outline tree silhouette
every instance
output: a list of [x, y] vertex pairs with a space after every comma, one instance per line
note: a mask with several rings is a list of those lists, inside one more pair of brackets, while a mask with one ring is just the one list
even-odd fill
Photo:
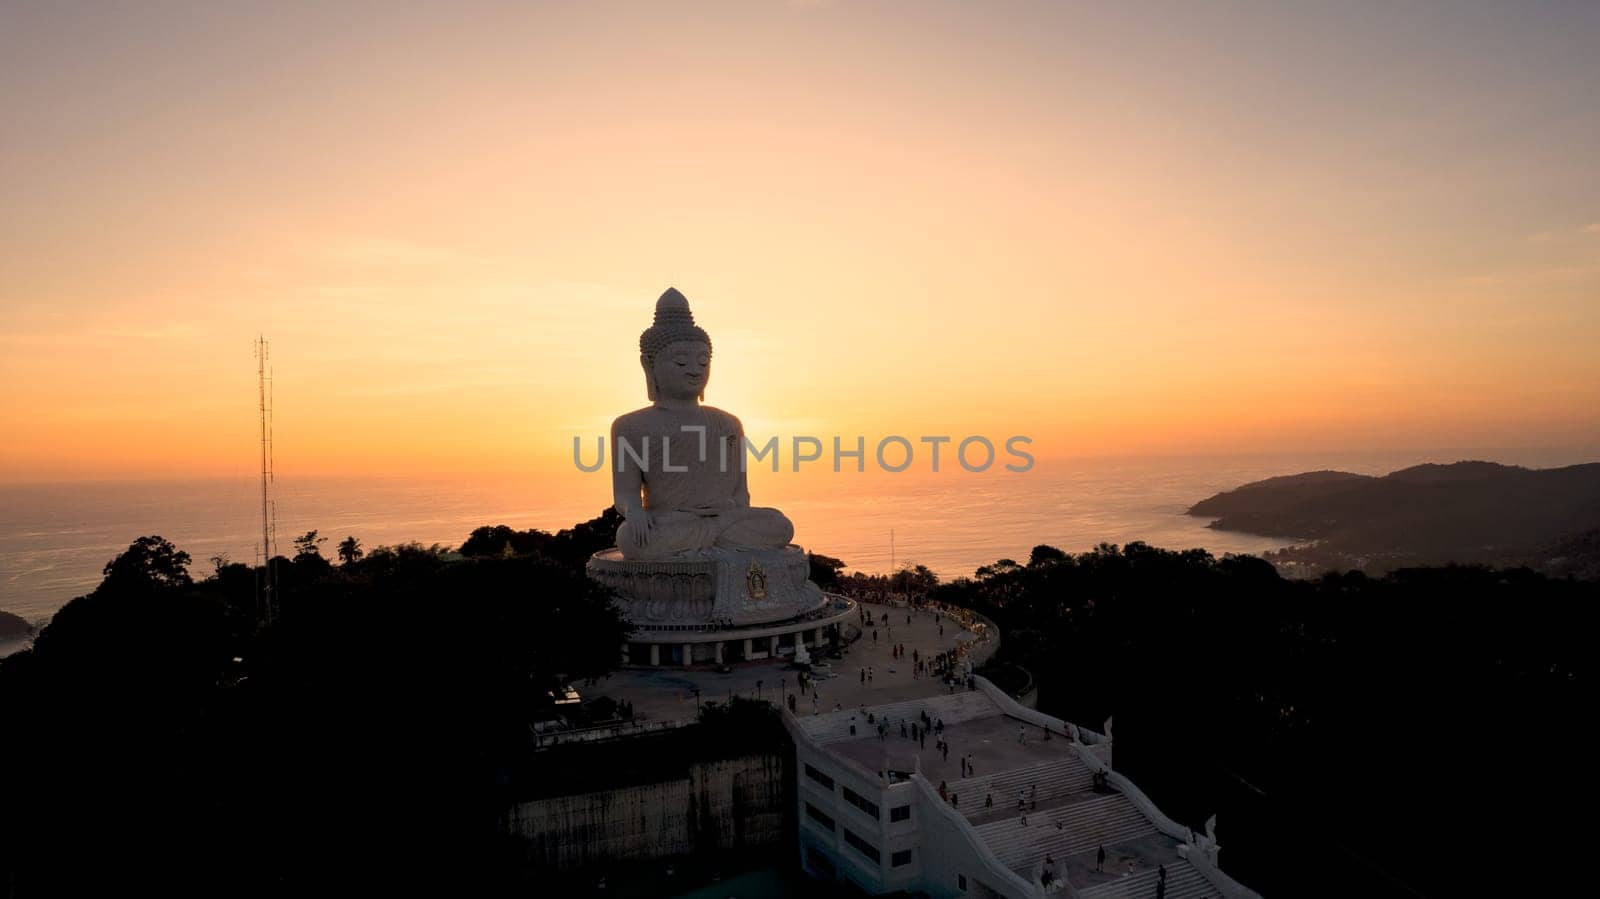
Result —
[[[1197, 828], [1214, 812], [1226, 823], [1230, 872], [1269, 896], [1419, 895], [1396, 880], [1432, 886], [1428, 893], [1532, 893], [1526, 867], [1507, 864], [1453, 872], [1440, 862], [1456, 853], [1454, 833], [1422, 834], [1409, 823], [1424, 815], [1444, 820], [1471, 819], [1481, 798], [1462, 791], [1479, 760], [1458, 750], [1463, 735], [1508, 736], [1536, 749], [1541, 781], [1572, 778], [1588, 768], [1582, 709], [1593, 706], [1591, 651], [1582, 644], [1600, 610], [1600, 589], [1594, 584], [1548, 578], [1526, 569], [1428, 568], [1395, 571], [1381, 578], [1331, 573], [1316, 581], [1285, 580], [1263, 559], [1193, 550], [1168, 551], [1137, 541], [1074, 554], [1036, 546], [1025, 567], [1005, 558], [937, 590], [934, 599], [985, 613], [1005, 635], [994, 662], [1021, 666], [1034, 677], [1038, 710], [1084, 724], [1117, 716], [1116, 768], [1131, 777], [1166, 813]], [[1503, 820], [1542, 820], [1554, 832], [1580, 832], [1585, 808], [1555, 790], [1508, 790], [1495, 804]], [[1378, 784], [1404, 784], [1404, 795], [1385, 795], [1383, 816], [1349, 799]], [[1361, 833], [1359, 845], [1328, 850], [1317, 834]], [[1382, 754], [1351, 753], [1353, 736], [1382, 740]], [[1302, 873], [1314, 865], [1320, 882], [1307, 884]]]
[[159, 536], [143, 536], [134, 541], [125, 552], [106, 563], [102, 573], [106, 579], [102, 586], [125, 589], [162, 589], [188, 587], [192, 582], [187, 568], [191, 560], [189, 553], [177, 549], [173, 544]]
[[843, 560], [815, 553], [808, 553], [809, 579], [825, 590], [836, 590], [840, 583], [840, 573], [846, 564]]
[[347, 566], [352, 565], [363, 557], [365, 553], [357, 537], [350, 535], [337, 545], [337, 553], [341, 563]]
[[296, 551], [295, 560], [299, 560], [308, 557], [314, 557], [321, 558], [319, 544], [326, 542], [327, 538], [319, 537], [317, 530], [313, 529], [294, 539], [293, 543]]

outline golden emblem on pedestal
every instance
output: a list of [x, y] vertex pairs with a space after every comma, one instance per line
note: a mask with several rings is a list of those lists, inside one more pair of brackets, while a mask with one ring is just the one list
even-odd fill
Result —
[[747, 590], [750, 597], [756, 600], [763, 600], [767, 594], [767, 577], [758, 563], [752, 561], [747, 578]]

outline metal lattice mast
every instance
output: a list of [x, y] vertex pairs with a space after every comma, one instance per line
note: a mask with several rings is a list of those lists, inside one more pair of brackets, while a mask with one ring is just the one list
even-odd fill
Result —
[[269, 483], [272, 477], [271, 456], [271, 432], [269, 424], [268, 383], [268, 365], [269, 347], [263, 336], [257, 338], [256, 349], [258, 364], [258, 405], [260, 421], [261, 482], [263, 585], [260, 614], [263, 623], [270, 623], [277, 618], [277, 602], [273, 560], [273, 534]]

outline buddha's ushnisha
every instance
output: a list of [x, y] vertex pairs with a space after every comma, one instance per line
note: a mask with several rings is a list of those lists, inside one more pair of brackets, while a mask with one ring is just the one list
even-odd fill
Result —
[[751, 507], [743, 458], [744, 437], [739, 418], [702, 403], [711, 360], [711, 340], [695, 322], [686, 297], [671, 287], [657, 301], [653, 325], [640, 335], [640, 357], [651, 405], [618, 417], [612, 427], [614, 503], [625, 519], [617, 532], [616, 543], [624, 559], [655, 559], [688, 555], [715, 548], [736, 550], [787, 546], [793, 535], [793, 525], [778, 509]]

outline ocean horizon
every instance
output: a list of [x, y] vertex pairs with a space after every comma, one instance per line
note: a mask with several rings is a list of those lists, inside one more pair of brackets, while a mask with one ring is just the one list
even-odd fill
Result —
[[[970, 474], [958, 470], [916, 475], [751, 472], [753, 504], [780, 508], [795, 522], [797, 543], [812, 551], [843, 559], [851, 571], [884, 572], [903, 564], [924, 564], [944, 578], [960, 576], [1001, 558], [1023, 559], [1040, 543], [1079, 553], [1104, 542], [1122, 545], [1136, 541], [1173, 549], [1201, 547], [1213, 553], [1262, 553], [1293, 541], [1210, 529], [1208, 520], [1184, 514], [1191, 505], [1213, 494], [1264, 478], [1330, 468], [1375, 475], [1422, 463], [1477, 459], [1541, 468], [1593, 461], [1595, 454], [1563, 449], [1467, 449], [1183, 456], [1113, 456], [1041, 461], [1031, 472]], [[191, 571], [198, 579], [210, 574], [214, 555], [253, 565], [260, 560], [261, 509], [259, 477], [0, 485], [0, 609], [37, 623], [100, 583], [102, 567], [138, 537], [157, 533], [191, 555]], [[592, 518], [610, 503], [605, 472], [548, 478], [279, 477], [274, 481], [278, 552], [289, 554], [293, 537], [315, 528], [326, 539], [325, 556], [347, 535], [357, 536], [365, 548], [410, 542], [459, 546], [476, 527], [498, 524], [555, 531]]]

